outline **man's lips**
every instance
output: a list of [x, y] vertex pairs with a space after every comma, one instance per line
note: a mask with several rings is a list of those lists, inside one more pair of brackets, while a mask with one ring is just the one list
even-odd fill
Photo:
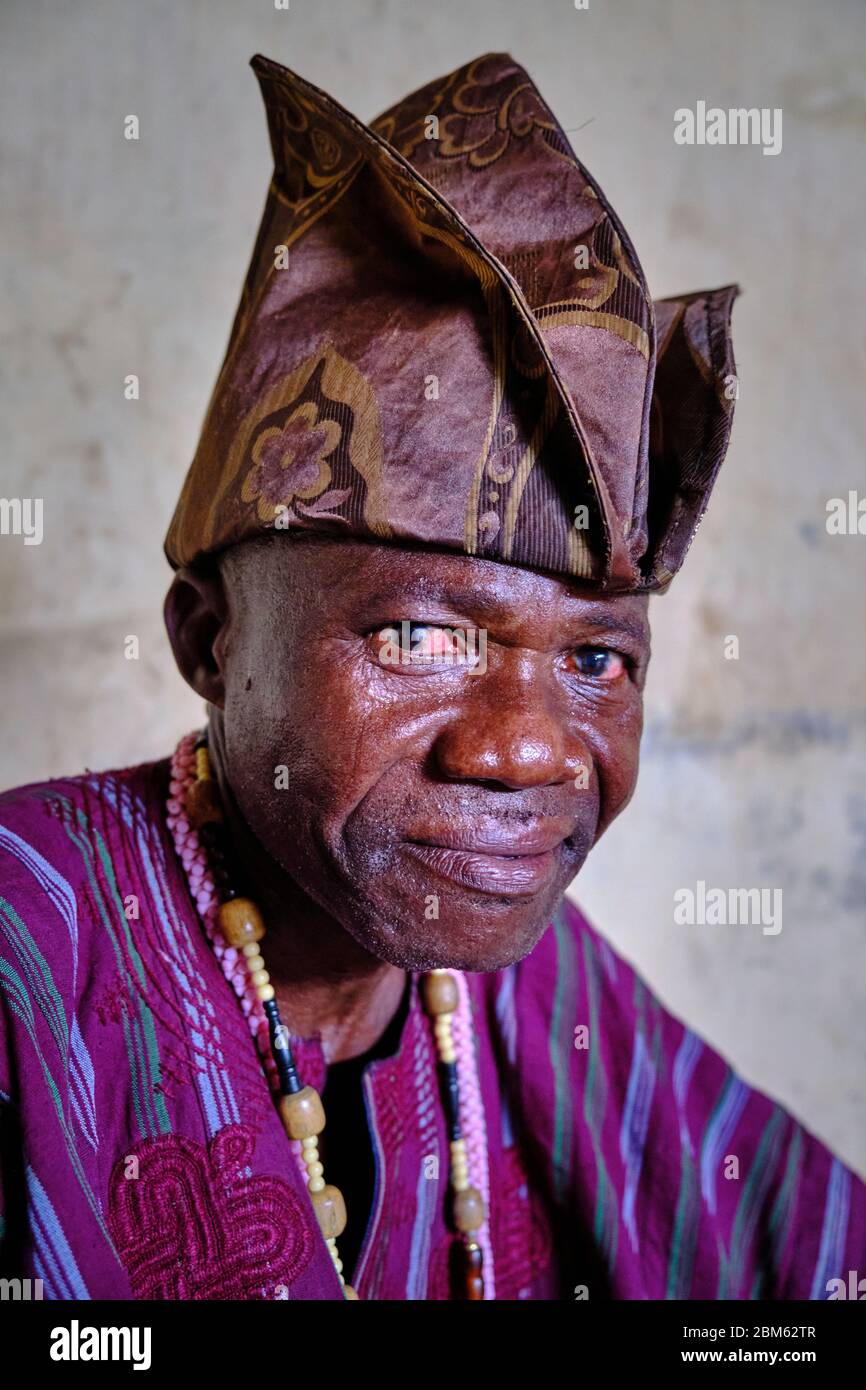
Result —
[[560, 866], [559, 848], [574, 826], [555, 824], [516, 832], [511, 830], [458, 833], [454, 831], [438, 834], [431, 832], [404, 842], [407, 852], [429, 868], [459, 884], [479, 892], [500, 896], [531, 896], [548, 885]]

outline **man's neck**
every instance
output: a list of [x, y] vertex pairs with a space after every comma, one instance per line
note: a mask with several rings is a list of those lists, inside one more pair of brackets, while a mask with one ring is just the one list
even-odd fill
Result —
[[235, 800], [227, 774], [222, 721], [211, 717], [209, 732], [211, 766], [220, 788], [232, 861], [264, 917], [268, 932], [261, 947], [283, 1021], [291, 1033], [301, 1038], [319, 1034], [327, 1064], [362, 1055], [378, 1041], [397, 1011], [405, 990], [406, 973], [370, 954], [321, 906], [313, 901], [267, 851], [249, 827]]

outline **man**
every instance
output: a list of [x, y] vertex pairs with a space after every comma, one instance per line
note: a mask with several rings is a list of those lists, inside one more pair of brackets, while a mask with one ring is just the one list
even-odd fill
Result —
[[42, 1279], [51, 1298], [822, 1299], [866, 1256], [866, 1188], [820, 1142], [673, 1018], [562, 895], [635, 786], [649, 644], [647, 595], [665, 589], [682, 562], [727, 447], [736, 384], [728, 330], [735, 287], [653, 304], [629, 238], [525, 73], [505, 55], [487, 55], [406, 99], [367, 128], [307, 81], [257, 57], [276, 167], [229, 347], [165, 548], [176, 572], [165, 608], [179, 671], [208, 704], [207, 730], [182, 742], [172, 761], [24, 787], [2, 798], [3, 1169], [5, 1269]]

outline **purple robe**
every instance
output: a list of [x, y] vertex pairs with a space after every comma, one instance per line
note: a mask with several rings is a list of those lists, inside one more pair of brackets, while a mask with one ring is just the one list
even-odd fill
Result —
[[[247, 1024], [203, 932], [165, 821], [168, 762], [23, 787], [0, 797], [0, 1273], [38, 1279], [53, 1299], [317, 1299], [343, 1296]], [[722, 1058], [662, 1007], [643, 982], [565, 899], [538, 945], [525, 960], [502, 972], [468, 975], [488, 1145], [493, 1288], [497, 1299], [826, 1299], [831, 1281], [866, 1269], [866, 1186], [778, 1104], [741, 1081]], [[446, 1223], [447, 1137], [437, 1086], [434, 1042], [413, 975], [396, 1052], [368, 1063], [362, 1081], [376, 1176], [371, 1211], [352, 1281], [362, 1299], [447, 1299], [451, 1231]], [[321, 1091], [327, 1070], [318, 1038], [293, 1040], [301, 1077]]]

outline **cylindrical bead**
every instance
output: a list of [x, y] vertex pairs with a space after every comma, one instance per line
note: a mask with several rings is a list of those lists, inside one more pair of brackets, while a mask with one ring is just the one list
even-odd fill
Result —
[[321, 1190], [309, 1193], [316, 1213], [320, 1228], [326, 1239], [336, 1239], [345, 1229], [347, 1219], [344, 1199], [339, 1189], [331, 1184], [326, 1184]]
[[321, 1133], [325, 1126], [325, 1115], [320, 1096], [312, 1086], [304, 1086], [300, 1091], [280, 1098], [279, 1107], [285, 1130], [290, 1139], [303, 1140], [308, 1139]]

